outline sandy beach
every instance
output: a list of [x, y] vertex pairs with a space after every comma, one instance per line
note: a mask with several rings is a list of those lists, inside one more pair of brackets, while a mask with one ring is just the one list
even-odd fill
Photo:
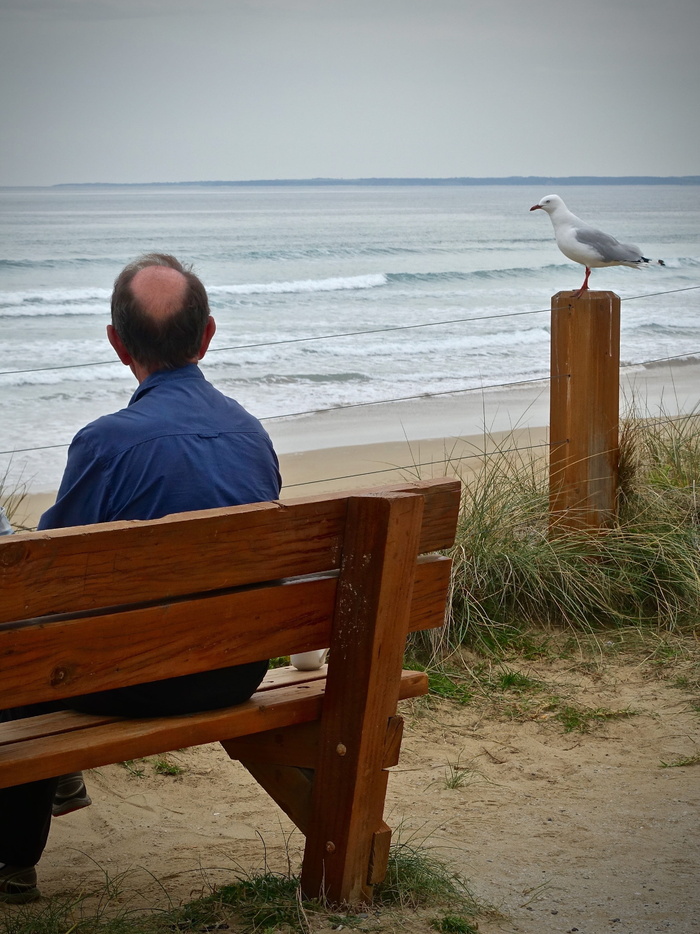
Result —
[[[401, 761], [391, 772], [385, 817], [398, 838], [425, 849], [467, 880], [477, 899], [496, 908], [497, 915], [478, 920], [481, 934], [602, 934], [608, 930], [623, 934], [696, 934], [700, 928], [700, 846], [698, 765], [662, 768], [699, 752], [697, 699], [639, 655], [626, 659], [611, 649], [609, 659], [601, 653], [536, 662], [516, 662], [509, 665], [584, 708], [625, 711], [584, 733], [568, 732], [539, 704], [522, 717], [502, 713], [478, 702], [465, 706], [443, 701], [403, 702], [401, 712], [406, 719]], [[239, 763], [231, 762], [218, 745], [169, 753], [165, 760], [179, 771], [176, 775], [158, 774], [156, 758], [102, 768], [86, 775], [93, 806], [55, 820], [40, 870], [41, 888], [49, 896], [71, 890], [96, 891], [109, 879], [121, 907], [163, 906], [189, 899], [252, 871], [299, 872], [303, 838]], [[382, 915], [381, 930], [429, 934], [432, 914]], [[464, 782], [449, 788], [448, 777], [462, 768]], [[332, 930], [312, 924], [312, 931]]]

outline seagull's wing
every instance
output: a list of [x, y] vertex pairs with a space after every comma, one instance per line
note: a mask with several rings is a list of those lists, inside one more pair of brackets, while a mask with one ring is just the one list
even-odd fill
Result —
[[578, 242], [587, 247], [596, 251], [603, 263], [638, 263], [642, 261], [642, 254], [638, 247], [630, 244], [623, 244], [610, 235], [593, 227], [585, 226], [575, 228], [575, 235]]

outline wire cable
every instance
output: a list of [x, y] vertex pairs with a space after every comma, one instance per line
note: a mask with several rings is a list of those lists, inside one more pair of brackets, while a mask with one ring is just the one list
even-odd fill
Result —
[[400, 466], [394, 466], [352, 474], [306, 481], [283, 485], [283, 490], [304, 486], [344, 480], [390, 472], [412, 470], [423, 467], [450, 464], [472, 459], [498, 456], [510, 453], [517, 453], [550, 446], [548, 441], [540, 444], [504, 449], [498, 449], [492, 452], [482, 452], [443, 459]]

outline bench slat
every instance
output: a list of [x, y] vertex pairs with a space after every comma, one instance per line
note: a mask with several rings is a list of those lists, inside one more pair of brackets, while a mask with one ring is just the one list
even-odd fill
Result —
[[[266, 503], [180, 514], [146, 522], [123, 522], [16, 535], [0, 541], [0, 623], [68, 611], [75, 612], [126, 603], [135, 603], [258, 583], [262, 581], [326, 571], [338, 567], [348, 498], [351, 494], [334, 494], [286, 503]], [[425, 518], [420, 539], [419, 554], [450, 547], [454, 536], [460, 482], [446, 480], [397, 485], [393, 491], [419, 492], [425, 497]]]
[[[325, 688], [325, 670], [300, 683], [272, 687], [258, 692], [245, 704], [221, 710], [183, 716], [135, 720], [93, 717], [89, 715], [62, 712], [31, 719], [36, 722], [16, 721], [17, 727], [26, 731], [27, 738], [0, 746], [0, 787], [161, 753], [176, 749], [282, 728], [319, 719]], [[425, 694], [428, 688], [427, 676], [423, 672], [403, 671], [399, 698], [404, 699]], [[8, 727], [16, 724], [3, 724], [3, 731]]]
[[[54, 700], [126, 685], [313, 649], [328, 645], [338, 580], [333, 574], [184, 601], [48, 623], [41, 626], [0, 626], [0, 664], [4, 672], [0, 684], [0, 709], [46, 700], [48, 688]], [[431, 555], [418, 561], [409, 629], [413, 631], [442, 626], [444, 618], [445, 596], [449, 580], [450, 559]]]

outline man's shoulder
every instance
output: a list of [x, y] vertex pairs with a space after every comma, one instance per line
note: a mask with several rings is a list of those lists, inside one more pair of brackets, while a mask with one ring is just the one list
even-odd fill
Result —
[[86, 447], [92, 450], [94, 456], [99, 457], [120, 446], [124, 439], [132, 438], [131, 425], [132, 420], [128, 409], [123, 409], [100, 416], [80, 429], [76, 434], [72, 444]]

